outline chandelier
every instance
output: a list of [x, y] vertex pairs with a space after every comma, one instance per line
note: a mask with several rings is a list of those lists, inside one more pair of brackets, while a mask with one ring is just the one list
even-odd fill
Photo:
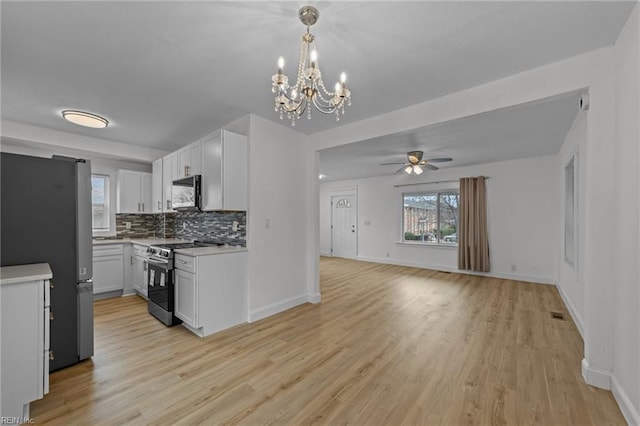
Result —
[[344, 112], [345, 104], [351, 105], [350, 92], [346, 86], [346, 73], [342, 73], [339, 80], [336, 84], [333, 92], [328, 91], [323, 82], [318, 60], [318, 56], [314, 41], [315, 37], [309, 31], [309, 27], [315, 24], [320, 16], [317, 9], [311, 6], [304, 6], [299, 11], [298, 15], [300, 20], [308, 29], [302, 37], [302, 41], [298, 69], [297, 79], [294, 85], [290, 86], [288, 78], [283, 72], [285, 59], [281, 56], [278, 60], [278, 73], [272, 76], [272, 92], [276, 94], [275, 99], [275, 111], [280, 113], [280, 120], [286, 115], [291, 121], [291, 125], [295, 126], [296, 119], [302, 118], [306, 111], [307, 119], [311, 118], [312, 105], [319, 111], [326, 114], [335, 113], [337, 122]]

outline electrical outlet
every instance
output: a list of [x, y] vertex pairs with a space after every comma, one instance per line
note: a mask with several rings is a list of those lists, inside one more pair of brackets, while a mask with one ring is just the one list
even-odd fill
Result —
[[390, 257], [390, 253], [388, 252], [386, 252], [386, 257], [389, 258]]
[[131, 228], [131, 222], [125, 222], [124, 221], [125, 229], [130, 230]]
[[513, 272], [517, 271], [517, 265], [512, 264], [510, 268], [511, 272]]
[[369, 226], [371, 223], [371, 221], [369, 220], [365, 220], [364, 222], [364, 226], [365, 225]]
[[234, 231], [238, 231], [238, 229], [239, 223], [237, 221], [233, 221], [232, 226], [232, 230]]

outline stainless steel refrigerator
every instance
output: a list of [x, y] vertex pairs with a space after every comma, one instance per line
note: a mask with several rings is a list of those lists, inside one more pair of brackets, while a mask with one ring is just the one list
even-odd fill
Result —
[[53, 275], [51, 283], [50, 345], [51, 351], [50, 370], [53, 371], [76, 363], [93, 355], [93, 308], [92, 259], [91, 167], [89, 161], [62, 157], [44, 158], [2, 153], [0, 179], [0, 265], [5, 266], [46, 262], [50, 265]]

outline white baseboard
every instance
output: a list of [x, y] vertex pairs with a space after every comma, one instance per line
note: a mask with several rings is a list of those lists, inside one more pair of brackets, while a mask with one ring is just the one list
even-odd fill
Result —
[[306, 293], [305, 295], [298, 296], [260, 308], [249, 313], [249, 322], [254, 322], [268, 317], [284, 311], [309, 301], [309, 297]]
[[556, 285], [558, 291], [565, 305], [568, 309], [571, 316], [572, 316], [573, 320], [576, 325], [579, 332], [584, 341], [583, 323], [582, 318], [577, 311], [575, 307], [566, 294], [560, 285]]
[[582, 374], [584, 379], [587, 384], [600, 388], [607, 390], [611, 390], [611, 371], [598, 368], [590, 366], [587, 360], [583, 358], [582, 363]]
[[629, 425], [636, 426], [640, 426], [640, 412], [633, 405], [628, 395], [624, 389], [620, 385], [620, 384], [616, 378], [615, 375], [611, 375], [611, 390], [617, 403], [621, 410], [625, 419]]
[[314, 294], [310, 294], [309, 293], [307, 302], [314, 304], [320, 303], [321, 299], [321, 295], [320, 293], [316, 293]]
[[331, 257], [331, 253], [330, 252], [326, 252], [320, 251], [320, 256]]
[[496, 278], [528, 282], [540, 284], [556, 285], [556, 280], [552, 278], [526, 275], [519, 274], [499, 273], [492, 272], [486, 273], [464, 270], [462, 270], [448, 266], [435, 264], [424, 264], [412, 262], [408, 262], [394, 259], [384, 258], [375, 258], [362, 256], [358, 256], [356, 260], [359, 260], [369, 262], [404, 266], [448, 272]]

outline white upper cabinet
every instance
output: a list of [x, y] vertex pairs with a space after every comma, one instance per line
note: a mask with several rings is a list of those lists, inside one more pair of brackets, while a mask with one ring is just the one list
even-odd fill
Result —
[[162, 210], [164, 212], [173, 212], [171, 200], [172, 198], [172, 181], [178, 179], [178, 160], [177, 151], [162, 158], [163, 177], [162, 182], [163, 201]]
[[223, 130], [216, 135], [202, 141], [202, 210], [247, 210], [247, 152], [247, 137]]
[[202, 169], [202, 155], [201, 142], [198, 141], [184, 147], [177, 152], [178, 162], [178, 175], [177, 179], [200, 174]]
[[153, 213], [159, 213], [163, 211], [163, 201], [164, 197], [163, 190], [163, 159], [162, 158], [155, 160], [152, 164], [152, 192], [151, 190], [152, 198], [152, 202], [151, 209]]
[[117, 213], [152, 213], [152, 174], [148, 173], [124, 170], [118, 170], [117, 195]]

